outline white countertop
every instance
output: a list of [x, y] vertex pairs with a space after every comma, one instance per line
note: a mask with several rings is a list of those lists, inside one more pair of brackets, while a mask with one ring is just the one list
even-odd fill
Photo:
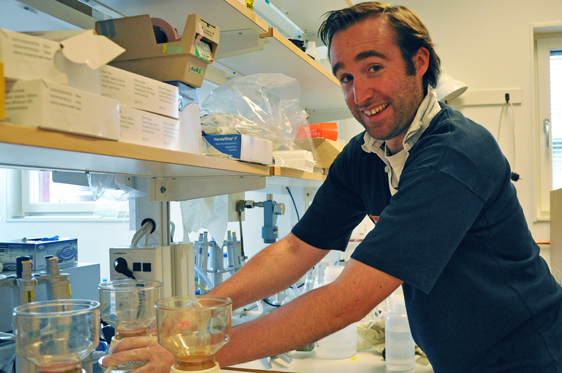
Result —
[[[234, 366], [236, 371], [259, 372], [263, 371], [273, 373], [273, 372], [326, 373], [382, 373], [391, 372], [386, 370], [385, 362], [381, 355], [373, 350], [359, 351], [353, 358], [332, 360], [316, 358], [314, 352], [308, 353], [291, 353], [292, 358], [292, 362], [288, 364], [279, 359], [275, 359], [272, 365], [272, 369], [268, 369], [265, 360], [258, 360], [251, 362]], [[415, 368], [406, 373], [433, 373], [433, 370], [427, 358], [416, 355], [416, 361]], [[220, 372], [231, 373], [235, 370], [227, 369], [222, 369]]]

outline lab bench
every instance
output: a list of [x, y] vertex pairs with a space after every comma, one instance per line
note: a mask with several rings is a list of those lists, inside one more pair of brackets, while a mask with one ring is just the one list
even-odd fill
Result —
[[[229, 373], [238, 372], [245, 372], [292, 373], [296, 372], [301, 373], [339, 373], [343, 372], [350, 373], [379, 373], [392, 372], [386, 370], [385, 362], [381, 354], [373, 350], [367, 350], [365, 351], [359, 351], [354, 357], [346, 359], [322, 359], [314, 357], [314, 352], [306, 353], [302, 352], [292, 353], [292, 363], [286, 363], [277, 358], [272, 364], [272, 368], [268, 369], [264, 360], [259, 360], [221, 369], [221, 372]], [[409, 373], [432, 373], [434, 372], [427, 358], [417, 355], [414, 369], [406, 372]]]

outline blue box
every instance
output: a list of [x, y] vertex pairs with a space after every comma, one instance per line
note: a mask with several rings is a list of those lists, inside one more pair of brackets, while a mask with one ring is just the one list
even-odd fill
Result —
[[248, 162], [259, 163], [267, 165], [271, 165], [273, 161], [272, 142], [264, 139], [238, 134], [216, 135], [210, 135], [202, 134], [205, 141], [204, 146], [206, 149], [206, 154], [216, 154], [221, 153], [229, 155], [233, 158]]
[[45, 270], [46, 266], [45, 256], [50, 255], [57, 257], [60, 268], [68, 267], [73, 265], [78, 262], [78, 247], [76, 238], [44, 239], [13, 240], [0, 242], [0, 261], [3, 265], [3, 271], [15, 271], [16, 256], [29, 256], [32, 264], [32, 270], [35, 271]]

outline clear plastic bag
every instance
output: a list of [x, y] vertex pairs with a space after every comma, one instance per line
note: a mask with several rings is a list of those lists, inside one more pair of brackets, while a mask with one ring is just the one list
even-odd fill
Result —
[[126, 185], [127, 175], [89, 173], [88, 175], [88, 181], [94, 200], [105, 199], [119, 202], [141, 197], [145, 196], [146, 193], [137, 190]]
[[208, 135], [221, 134], [244, 134], [265, 139], [272, 141], [273, 150], [296, 150], [300, 149], [294, 142], [296, 132], [298, 127], [308, 124], [307, 115], [300, 102], [300, 86], [296, 79], [277, 73], [263, 73], [232, 79], [221, 86], [213, 90], [201, 105], [201, 119], [203, 132]]

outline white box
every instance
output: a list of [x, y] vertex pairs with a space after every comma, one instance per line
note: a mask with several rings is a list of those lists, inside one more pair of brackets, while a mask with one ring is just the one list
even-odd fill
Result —
[[136, 74], [110, 66], [104, 66], [100, 68], [100, 94], [105, 97], [112, 98], [129, 107], [171, 117], [177, 119], [179, 118], [178, 101], [179, 103], [178, 87], [152, 79]]
[[179, 120], [154, 114], [129, 107], [125, 105], [120, 105], [121, 131], [121, 136], [120, 141], [130, 143], [179, 151], [181, 150], [180, 133], [180, 124]]
[[282, 151], [274, 151], [273, 156], [275, 160], [275, 166], [293, 168], [305, 171], [312, 172], [314, 171], [314, 167], [316, 163], [313, 155], [311, 151], [305, 150], [286, 150]]
[[121, 258], [136, 278], [151, 281], [163, 281], [162, 297], [172, 297], [173, 282], [172, 278], [171, 263], [172, 258], [170, 246], [134, 247], [128, 246], [109, 248], [110, 278], [112, 280], [128, 279], [125, 275], [116, 271], [114, 264], [117, 259]]
[[119, 103], [117, 101], [96, 95], [67, 86], [39, 79], [27, 81], [17, 81], [8, 84], [6, 94], [6, 120], [11, 123], [77, 134], [114, 140], [118, 140], [120, 136]]
[[64, 84], [69, 84], [69, 74], [77, 81], [89, 81], [90, 79], [86, 72], [92, 72], [109, 62], [122, 53], [124, 49], [103, 36], [96, 35], [94, 30], [79, 30], [32, 33], [26, 34], [0, 29], [0, 60], [4, 62], [5, 76], [7, 80], [26, 80], [43, 79], [53, 82]]
[[179, 110], [180, 130], [181, 148], [182, 152], [201, 154], [202, 150], [201, 122], [200, 117], [199, 102], [197, 93], [197, 89], [179, 81], [168, 81], [167, 83], [178, 87], [179, 95]]

